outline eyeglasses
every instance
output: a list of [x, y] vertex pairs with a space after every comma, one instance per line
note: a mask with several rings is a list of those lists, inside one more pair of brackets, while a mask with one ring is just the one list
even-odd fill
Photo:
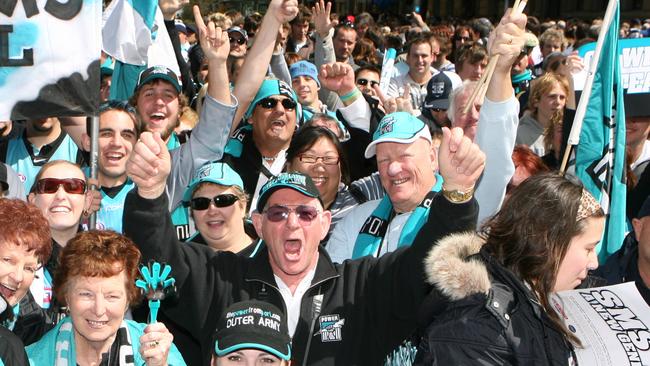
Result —
[[61, 185], [67, 193], [72, 194], [84, 194], [86, 190], [86, 183], [84, 180], [76, 178], [59, 179], [55, 178], [44, 178], [37, 181], [35, 190], [37, 194], [53, 194], [57, 192]]
[[240, 45], [242, 45], [247, 42], [246, 41], [244, 38], [240, 37], [229, 37], [229, 42], [231, 43], [235, 42]]
[[359, 85], [364, 86], [368, 85], [369, 82], [370, 84], [370, 86], [373, 87], [379, 85], [379, 82], [374, 80], [370, 80], [362, 78], [360, 78], [355, 82]]
[[274, 109], [277, 105], [278, 102], [280, 102], [286, 111], [287, 110], [294, 110], [297, 106], [296, 102], [291, 99], [288, 98], [280, 100], [269, 97], [263, 99], [258, 102], [259, 103], [257, 104], [266, 109]]
[[214, 202], [215, 207], [223, 208], [224, 207], [228, 207], [234, 204], [240, 198], [233, 194], [221, 194], [211, 198], [205, 197], [199, 197], [193, 198], [190, 202], [190, 207], [194, 210], [198, 210], [200, 211], [208, 209], [210, 205], [210, 202]]
[[274, 222], [280, 222], [286, 220], [291, 212], [295, 212], [300, 222], [306, 224], [310, 224], [318, 215], [320, 213], [318, 209], [312, 206], [306, 205], [297, 205], [293, 209], [288, 206], [279, 205], [275, 205], [268, 208], [264, 211], [269, 221]]
[[446, 112], [447, 110], [448, 109], [436, 108], [429, 108], [430, 111], [438, 113], [442, 112]]
[[298, 155], [300, 161], [304, 163], [308, 163], [312, 164], [318, 162], [316, 161], [321, 160], [323, 164], [328, 165], [335, 165], [339, 162], [340, 158], [341, 157], [335, 156], [318, 156], [303, 154], [299, 154], [301, 155]]

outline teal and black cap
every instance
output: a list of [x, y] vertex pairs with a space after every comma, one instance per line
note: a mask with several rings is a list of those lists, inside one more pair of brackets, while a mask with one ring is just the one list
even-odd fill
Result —
[[317, 188], [310, 177], [301, 173], [295, 172], [290, 173], [282, 173], [270, 180], [261, 188], [256, 208], [258, 212], [262, 212], [271, 194], [279, 189], [285, 188], [289, 188], [294, 190], [309, 197], [318, 198], [322, 205], [322, 202], [319, 192]]
[[179, 94], [181, 91], [181, 84], [178, 77], [175, 72], [168, 68], [161, 65], [150, 67], [141, 72], [138, 79], [137, 85], [135, 91], [139, 90], [142, 86], [151, 82], [157, 79], [165, 80], [171, 84]]
[[283, 360], [291, 360], [291, 341], [288, 330], [286, 317], [275, 305], [258, 301], [242, 301], [231, 305], [225, 310], [217, 324], [217, 329], [215, 335], [214, 349], [217, 356], [222, 357], [233, 352], [243, 349], [255, 349], [267, 352]]

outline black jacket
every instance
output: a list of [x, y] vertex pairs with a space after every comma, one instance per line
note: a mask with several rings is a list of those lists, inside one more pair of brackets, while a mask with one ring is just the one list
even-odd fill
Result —
[[[435, 241], [448, 233], [474, 229], [477, 217], [477, 205], [475, 200], [462, 204], [452, 204], [438, 194], [433, 200], [429, 218], [412, 245], [379, 258], [367, 257], [334, 265], [324, 249], [319, 248], [319, 258], [312, 284], [302, 298], [300, 318], [293, 339], [292, 359], [300, 366], [308, 349], [307, 365], [380, 365], [386, 355], [416, 328], [416, 310], [430, 289], [424, 281], [423, 257]], [[170, 263], [178, 290], [178, 304], [163, 308], [164, 312], [200, 339], [205, 365], [209, 363], [210, 355], [214, 347], [211, 340], [217, 321], [225, 308], [235, 302], [251, 299], [267, 301], [286, 311], [286, 307], [277, 286], [269, 261], [268, 251], [264, 247], [253, 259], [226, 252], [215, 252], [203, 245], [180, 243], [175, 239], [167, 208], [167, 199], [164, 195], [154, 200], [143, 199], [132, 191], [125, 201], [124, 231], [140, 248], [144, 261], [151, 259]]]
[[10, 331], [0, 325], [0, 363], [7, 366], [28, 366], [29, 364], [25, 351], [24, 346], [20, 339]]
[[429, 280], [439, 292], [433, 292], [427, 300], [429, 321], [423, 336], [414, 365], [558, 365], [567, 366], [574, 354], [572, 347], [552, 325], [550, 320], [529, 289], [511, 272], [499, 264], [482, 246], [483, 241], [473, 234], [451, 236], [440, 242], [425, 261]]

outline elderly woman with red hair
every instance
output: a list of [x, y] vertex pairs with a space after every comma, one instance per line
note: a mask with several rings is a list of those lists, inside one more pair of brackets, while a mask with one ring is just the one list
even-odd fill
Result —
[[172, 342], [172, 336], [162, 322], [146, 325], [123, 319], [129, 307], [139, 302], [140, 292], [135, 285], [141, 254], [130, 239], [110, 231], [91, 231], [78, 233], [63, 249], [59, 258], [59, 267], [54, 278], [54, 292], [59, 302], [68, 307], [69, 315], [61, 321], [37, 343], [26, 348], [32, 365], [105, 365], [109, 366], [136, 365], [186, 365], [182, 357]]
[[[36, 272], [48, 259], [52, 249], [49, 228], [47, 222], [38, 208], [21, 200], [15, 199], [0, 199], [0, 309], [0, 320], [3, 326], [11, 330], [27, 330], [25, 325], [21, 321], [21, 315], [33, 300], [29, 294], [29, 288], [34, 278]], [[18, 365], [25, 364], [26, 359], [21, 348], [22, 343], [13, 336], [4, 328], [0, 326], [0, 342], [7, 347], [0, 347], [0, 360], [6, 365]], [[31, 318], [33, 324], [40, 328], [45, 322], [38, 322], [39, 318], [43, 317], [44, 313], [37, 306], [38, 310]], [[29, 333], [38, 331], [29, 327], [29, 331], [16, 333], [25, 336]]]

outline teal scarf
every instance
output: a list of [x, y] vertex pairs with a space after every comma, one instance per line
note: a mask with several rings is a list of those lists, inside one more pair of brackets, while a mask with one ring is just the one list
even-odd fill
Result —
[[[66, 317], [59, 322], [56, 326], [42, 337], [38, 342], [26, 347], [26, 351], [29, 358], [30, 365], [40, 365], [76, 366], [76, 358], [73, 325], [70, 317]], [[140, 338], [143, 334], [146, 324], [142, 324], [129, 320], [124, 319], [119, 329], [126, 332], [127, 345], [121, 342], [119, 349], [119, 363], [110, 362], [110, 366], [117, 365], [121, 366], [126, 365], [144, 366], [145, 362], [142, 358], [139, 351], [140, 343]], [[177, 348], [172, 344], [167, 360], [169, 366], [181, 366], [185, 364]]]
[[[393, 207], [388, 195], [385, 195], [379, 204], [365, 222], [360, 231], [357, 237], [353, 251], [352, 259], [358, 258], [368, 255], [374, 255], [379, 247], [384, 237], [390, 222], [390, 217], [393, 211]], [[421, 228], [427, 220], [432, 197], [442, 188], [443, 178], [438, 174], [436, 174], [436, 183], [432, 189], [425, 198], [410, 215], [405, 224], [401, 232], [399, 240], [398, 247], [406, 246], [410, 246]]]
[[225, 149], [224, 153], [232, 156], [237, 158], [241, 157], [243, 149], [244, 141], [252, 132], [252, 125], [246, 123], [245, 125], [237, 129], [228, 140]]

